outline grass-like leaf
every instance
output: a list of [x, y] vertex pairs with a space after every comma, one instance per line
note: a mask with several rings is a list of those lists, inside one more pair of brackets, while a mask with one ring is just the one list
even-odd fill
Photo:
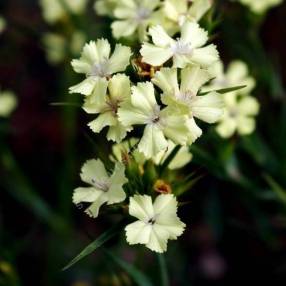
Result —
[[235, 91], [242, 89], [246, 87], [246, 85], [239, 85], [241, 86], [236, 86], [222, 89], [214, 90], [212, 90], [204, 92], [200, 92], [199, 95], [205, 95], [211, 92], [216, 92], [222, 94], [223, 94]]
[[150, 286], [154, 285], [152, 283], [146, 275], [139, 270], [133, 265], [125, 261], [119, 257], [110, 252], [105, 249], [105, 253], [117, 264], [125, 271], [127, 272], [136, 284], [136, 285], [141, 286]]
[[93, 252], [100, 247], [106, 242], [116, 235], [119, 232], [122, 225], [122, 223], [118, 223], [113, 227], [108, 230], [102, 234], [95, 240], [86, 247], [73, 259], [61, 270], [64, 271], [68, 269], [75, 264]]
[[73, 102], [53, 102], [49, 104], [52, 106], [58, 106], [63, 107], [61, 106], [68, 107], [79, 107], [80, 109], [81, 105], [79, 103]]

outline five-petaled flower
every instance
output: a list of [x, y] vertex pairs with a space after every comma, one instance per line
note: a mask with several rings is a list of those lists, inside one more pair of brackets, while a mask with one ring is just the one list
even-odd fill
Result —
[[150, 28], [149, 32], [152, 38], [153, 44], [148, 43], [144, 43], [140, 51], [140, 52], [143, 57], [143, 61], [154, 66], [160, 66], [172, 58], [173, 62], [173, 67], [183, 68], [191, 64], [199, 65], [203, 67], [207, 67], [211, 65], [219, 59], [219, 56], [215, 45], [212, 44], [205, 46], [208, 40], [208, 33], [195, 22], [186, 21], [181, 28], [181, 37], [174, 39], [167, 34], [163, 27], [159, 25]]
[[130, 58], [131, 54], [131, 50], [129, 47], [117, 44], [114, 51], [112, 55], [110, 55], [111, 51], [110, 45], [108, 41], [104, 39], [100, 39], [96, 41], [98, 42], [91, 41], [84, 46], [82, 54], [79, 60], [74, 59], [71, 63], [73, 68], [75, 72], [84, 74], [86, 75], [86, 79], [80, 83], [74, 86], [70, 87], [70, 93], [80, 93], [87, 96], [91, 94], [96, 88], [101, 88], [97, 86], [100, 85], [100, 79], [108, 79], [114, 74], [125, 70], [129, 63]]
[[130, 101], [121, 106], [118, 111], [119, 119], [124, 126], [137, 125], [145, 125], [144, 133], [138, 145], [138, 150], [144, 154], [147, 159], [157, 155], [161, 151], [168, 147], [167, 137], [177, 144], [184, 145], [188, 142], [188, 136], [187, 115], [183, 115], [172, 110], [167, 107], [165, 107], [161, 110], [160, 106], [156, 103], [155, 92], [153, 84], [149, 82], [144, 83], [140, 83], [132, 88], [131, 98]]
[[167, 251], [167, 244], [168, 240], [176, 240], [183, 232], [185, 228], [185, 224], [177, 217], [177, 199], [171, 194], [160, 194], [152, 204], [152, 197], [145, 195], [136, 195], [130, 198], [129, 211], [130, 215], [135, 217], [139, 220], [128, 225], [125, 227], [127, 242], [132, 245], [137, 244], [143, 244], [153, 251], [161, 253]]
[[200, 96], [198, 93], [203, 84], [210, 80], [210, 76], [207, 71], [197, 66], [183, 68], [180, 74], [181, 82], [179, 86], [177, 69], [173, 68], [163, 68], [156, 73], [152, 81], [156, 85], [162, 89], [163, 93], [161, 97], [163, 103], [169, 106], [180, 111], [180, 113], [186, 113], [188, 116], [189, 138], [188, 142], [192, 143], [202, 134], [202, 130], [197, 125], [194, 118], [197, 118], [208, 123], [213, 123], [219, 120], [223, 113], [223, 108], [224, 104], [220, 94], [215, 92], [211, 92], [208, 94]]
[[94, 218], [98, 216], [99, 209], [105, 202], [109, 205], [122, 202], [126, 199], [126, 195], [123, 189], [123, 185], [128, 182], [127, 178], [125, 176], [125, 168], [123, 164], [118, 162], [115, 166], [114, 171], [110, 177], [107, 173], [103, 163], [99, 160], [92, 159], [86, 162], [83, 166], [81, 170], [81, 177], [82, 181], [90, 185], [89, 187], [81, 187], [74, 189], [73, 200], [74, 204], [85, 203], [90, 203], [90, 205], [85, 211], [88, 215]]

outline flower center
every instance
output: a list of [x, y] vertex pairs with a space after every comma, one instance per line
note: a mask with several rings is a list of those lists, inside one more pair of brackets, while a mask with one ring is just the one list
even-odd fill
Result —
[[139, 7], [136, 14], [135, 19], [137, 22], [141, 22], [149, 18], [150, 14], [151, 14], [151, 10], [147, 8], [143, 7]]
[[174, 54], [181, 55], [191, 55], [193, 51], [192, 46], [191, 48], [191, 43], [186, 43], [181, 40], [182, 39], [177, 39], [177, 41], [173, 44], [171, 45], [171, 49]]
[[147, 123], [148, 124], [155, 124], [159, 123], [160, 119], [160, 107], [157, 105], [156, 105], [153, 110], [153, 112], [150, 117]]
[[110, 181], [109, 183], [108, 179], [104, 179], [100, 180], [93, 178], [91, 181], [92, 185], [97, 189], [102, 190], [100, 191], [107, 192], [109, 190], [110, 186]]
[[178, 94], [176, 94], [176, 98], [181, 101], [187, 103], [189, 103], [191, 99], [195, 96], [197, 96], [190, 91], [187, 91], [185, 92], [181, 92]]
[[148, 224], [154, 225], [156, 221], [156, 219], [157, 218], [153, 217], [149, 219], [147, 223]]
[[116, 115], [117, 113], [120, 102], [121, 101], [115, 100], [108, 99], [110, 100], [106, 100], [108, 101], [106, 102], [113, 114]]
[[89, 75], [89, 76], [94, 77], [105, 77], [109, 76], [108, 71], [108, 62], [109, 61], [105, 60], [104, 61], [100, 63], [94, 64]]
[[229, 116], [232, 118], [236, 118], [239, 114], [237, 109], [235, 108], [233, 108], [229, 110]]

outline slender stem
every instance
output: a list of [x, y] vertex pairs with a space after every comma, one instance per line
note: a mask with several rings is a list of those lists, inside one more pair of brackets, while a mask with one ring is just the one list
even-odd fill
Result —
[[166, 159], [160, 167], [160, 171], [159, 172], [160, 176], [162, 175], [164, 171], [175, 157], [180, 149], [182, 147], [179, 145], [177, 146], [173, 149], [171, 153]]
[[170, 285], [169, 280], [167, 266], [165, 258], [163, 254], [157, 254], [160, 270], [161, 282], [161, 286], [168, 286]]

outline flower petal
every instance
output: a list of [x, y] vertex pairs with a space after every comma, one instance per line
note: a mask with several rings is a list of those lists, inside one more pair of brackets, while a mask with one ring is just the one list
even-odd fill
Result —
[[203, 96], [197, 96], [192, 99], [190, 106], [193, 116], [198, 118], [208, 123], [213, 123], [219, 120], [223, 114], [223, 110], [224, 104], [223, 100], [220, 94], [213, 92]]
[[130, 47], [124, 46], [120, 44], [117, 44], [113, 53], [109, 60], [108, 65], [108, 69], [110, 73], [110, 74], [119, 72], [124, 71], [129, 64], [129, 61], [132, 53]]
[[238, 118], [237, 127], [238, 133], [242, 135], [246, 135], [250, 134], [255, 130], [256, 124], [255, 120], [253, 118], [245, 117], [240, 117]]
[[89, 206], [85, 211], [85, 213], [89, 215], [90, 217], [95, 218], [98, 216], [99, 209], [103, 204], [107, 202], [107, 198], [105, 194], [103, 193], [100, 197]]
[[216, 130], [219, 135], [223, 138], [228, 138], [232, 136], [235, 132], [237, 127], [237, 123], [236, 122], [233, 118], [227, 117], [227, 118], [223, 120], [217, 125]]
[[110, 96], [113, 100], [122, 101], [126, 100], [130, 98], [131, 91], [130, 86], [130, 82], [129, 77], [123, 74], [117, 74], [113, 76], [109, 82], [109, 86], [108, 87]]
[[151, 230], [152, 232], [152, 227], [151, 225], [141, 221], [137, 221], [135, 222], [130, 224], [125, 227], [126, 237], [127, 242], [131, 245], [138, 244], [147, 244], [150, 240]]
[[198, 23], [187, 21], [186, 21], [182, 27], [181, 30], [181, 40], [186, 43], [191, 43], [192, 47], [192, 48], [196, 48], [201, 47], [206, 44], [206, 43], [208, 40], [208, 34], [205, 30], [200, 27]]
[[160, 226], [156, 224], [154, 224], [152, 228], [152, 232], [151, 232], [149, 241], [146, 245], [147, 247], [153, 251], [160, 253], [162, 253], [166, 251], [167, 249], [167, 243], [169, 236], [168, 232], [165, 228]]
[[190, 67], [186, 68], [181, 71], [181, 87], [180, 89], [182, 93], [186, 92], [191, 91], [192, 95], [196, 95], [197, 94], [199, 89], [208, 81], [209, 81], [211, 77], [207, 71], [197, 66], [193, 66], [195, 67]]
[[161, 89], [164, 93], [168, 93], [177, 94], [179, 91], [178, 81], [177, 74], [177, 69], [165, 68], [161, 68], [160, 71], [156, 72], [155, 76], [152, 78], [152, 82]]
[[72, 199], [74, 204], [78, 204], [82, 202], [89, 202], [91, 203], [95, 201], [101, 196], [103, 192], [94, 188], [95, 187], [80, 187], [75, 189], [73, 195]]
[[101, 181], [105, 179], [108, 179], [108, 175], [105, 169], [104, 165], [101, 160], [97, 159], [98, 160], [96, 160], [94, 159], [86, 161], [81, 170], [81, 174], [80, 174], [82, 181], [83, 181], [90, 184], [92, 184], [92, 180]]
[[134, 34], [137, 28], [138, 28], [138, 24], [135, 21], [131, 20], [124, 20], [120, 21], [115, 21], [111, 24], [112, 32], [114, 38], [118, 39], [122, 37], [128, 37]]
[[132, 197], [130, 197], [129, 209], [129, 213], [132, 217], [133, 216], [142, 221], [147, 222], [154, 216], [154, 211], [152, 203], [152, 199], [150, 196], [144, 195], [135, 195]]
[[212, 44], [202, 48], [194, 49], [191, 58], [191, 60], [193, 63], [201, 65], [203, 67], [207, 67], [211, 65], [216, 62], [219, 58], [219, 55], [217, 49], [215, 45]]
[[92, 67], [91, 64], [81, 60], [73, 59], [75, 60], [72, 60], [71, 64], [75, 72], [78, 73], [89, 74], [91, 70]]
[[202, 134], [202, 130], [198, 127], [194, 119], [195, 118], [189, 118], [187, 122], [189, 132], [188, 135], [188, 143], [191, 144], [197, 140]]
[[143, 136], [141, 139], [139, 145], [138, 143], [138, 148], [139, 152], [143, 153], [147, 159], [151, 158], [155, 156], [161, 151], [167, 148], [168, 144], [166, 139], [162, 131], [159, 127], [154, 124], [149, 124], [145, 127]]
[[93, 91], [95, 86], [98, 79], [90, 78], [88, 78], [78, 84], [73, 86], [69, 88], [69, 93], [79, 93], [87, 96], [91, 94]]
[[259, 104], [256, 98], [249, 96], [244, 96], [239, 102], [237, 108], [238, 106], [239, 112], [240, 114], [248, 116], [254, 116], [258, 114], [259, 110]]
[[149, 30], [149, 34], [151, 35], [153, 43], [157, 46], [160, 47], [165, 47], [169, 46], [173, 43], [175, 42], [166, 32], [162, 26], [158, 25], [157, 26], [151, 27]]
[[115, 117], [114, 116], [113, 112], [109, 111], [107, 112], [101, 113], [96, 119], [88, 123], [88, 125], [93, 132], [97, 133], [101, 132], [102, 129], [107, 126], [113, 126], [117, 124], [117, 121]]
[[172, 57], [173, 53], [170, 48], [158, 47], [154, 45], [148, 43], [144, 43], [140, 51], [141, 54], [143, 58], [142, 61], [151, 65], [156, 66], [160, 66], [162, 65]]
[[102, 112], [109, 109], [109, 107], [106, 102], [106, 97], [108, 82], [105, 78], [99, 78], [95, 83], [93, 93], [85, 98], [83, 108], [86, 112], [90, 114], [94, 114]]

